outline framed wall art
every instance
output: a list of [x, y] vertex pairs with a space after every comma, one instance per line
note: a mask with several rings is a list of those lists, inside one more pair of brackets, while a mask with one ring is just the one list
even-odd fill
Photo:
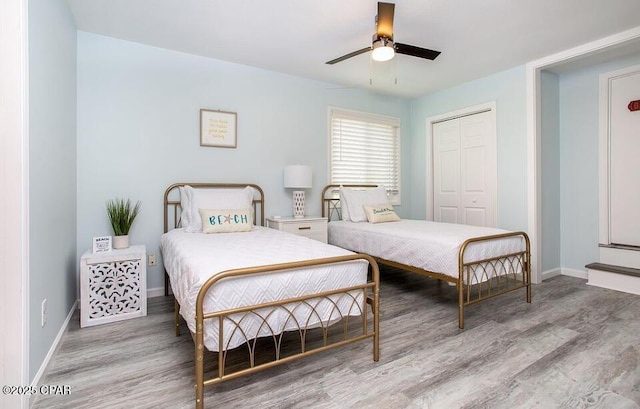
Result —
[[93, 253], [108, 252], [112, 251], [112, 236], [102, 236], [98, 237], [93, 237], [93, 243], [92, 247]]
[[237, 148], [237, 114], [234, 112], [229, 112], [217, 110], [200, 109], [200, 145], [204, 146], [214, 147]]

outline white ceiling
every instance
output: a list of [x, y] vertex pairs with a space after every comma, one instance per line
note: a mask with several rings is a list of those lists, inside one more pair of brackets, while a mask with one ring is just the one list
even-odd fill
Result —
[[386, 94], [415, 97], [503, 70], [601, 38], [640, 26], [640, 0], [395, 0], [394, 36], [396, 41], [443, 52], [434, 62], [400, 54], [388, 63], [373, 63], [367, 53], [333, 65], [325, 65], [326, 61], [370, 45], [375, 28], [374, 20], [378, 2], [371, 0], [68, 0], [75, 18], [78, 29], [108, 36], [337, 84], [346, 87], [359, 87]]

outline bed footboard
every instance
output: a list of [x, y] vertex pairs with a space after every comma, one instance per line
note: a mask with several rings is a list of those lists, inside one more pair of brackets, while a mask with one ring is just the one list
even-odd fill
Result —
[[[355, 254], [343, 256], [230, 270], [218, 274], [208, 280], [201, 288], [197, 297], [196, 312], [195, 352], [196, 408], [204, 408], [204, 387], [289, 362], [296, 359], [369, 338], [373, 338], [373, 361], [379, 361], [379, 269], [374, 259], [367, 255]], [[204, 311], [204, 302], [206, 294], [214, 285], [222, 280], [234, 277], [304, 268], [339, 263], [348, 263], [359, 260], [368, 261], [372, 280], [360, 285], [250, 306], [222, 311], [210, 312]], [[246, 342], [238, 348], [246, 348], [248, 355], [248, 368], [242, 369], [227, 373], [226, 368], [229, 351], [224, 346], [224, 322], [231, 322], [234, 333], [240, 332]], [[217, 365], [210, 379], [205, 379], [205, 349], [204, 332], [206, 320], [217, 321], [219, 338], [218, 342]], [[267, 327], [271, 333], [266, 337], [258, 338], [244, 332], [239, 323], [248, 315], [259, 317], [262, 323], [261, 328]], [[270, 328], [267, 319], [275, 311], [286, 314], [292, 322], [297, 324], [293, 331], [282, 332], [280, 328]], [[258, 350], [255, 345], [260, 341], [268, 342], [274, 353], [273, 359], [267, 362], [257, 362], [256, 358]], [[309, 324], [312, 316], [319, 318], [320, 314], [315, 310], [321, 303], [331, 310], [329, 322], [324, 320], [313, 328]], [[283, 351], [283, 338], [287, 333], [295, 338], [295, 350]], [[309, 318], [306, 322], [295, 317], [293, 311], [299, 308], [309, 309]], [[338, 303], [351, 303], [349, 309], [355, 314], [343, 314], [338, 307]], [[335, 332], [330, 333], [330, 328], [339, 330], [337, 337]], [[372, 317], [369, 316], [367, 305], [371, 307]]]
[[[531, 304], [531, 276], [530, 253], [530, 242], [527, 234], [523, 232], [512, 232], [503, 234], [468, 239], [462, 245], [459, 251], [459, 275], [457, 284], [459, 315], [459, 328], [464, 329], [464, 307], [504, 293], [524, 288], [526, 289], [526, 302]], [[509, 239], [515, 237], [521, 237], [525, 243], [522, 251], [471, 262], [465, 262], [465, 253], [471, 244], [495, 240]]]

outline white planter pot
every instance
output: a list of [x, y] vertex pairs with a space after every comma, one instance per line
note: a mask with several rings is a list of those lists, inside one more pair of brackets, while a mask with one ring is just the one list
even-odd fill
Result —
[[113, 239], [113, 248], [116, 249], [125, 249], [129, 247], [129, 235], [126, 235], [122, 236], [114, 236]]

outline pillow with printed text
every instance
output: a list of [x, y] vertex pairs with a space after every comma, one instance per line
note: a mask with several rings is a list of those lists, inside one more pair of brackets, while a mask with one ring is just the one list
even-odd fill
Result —
[[199, 212], [200, 209], [243, 209], [252, 207], [254, 191], [252, 187], [248, 186], [240, 189], [236, 188], [194, 188], [186, 185], [184, 190], [189, 200], [188, 206], [192, 209], [185, 215], [183, 211], [183, 218], [188, 222], [182, 224], [186, 232], [202, 232], [204, 223]]
[[364, 205], [363, 207], [367, 217], [367, 220], [371, 223], [378, 223], [400, 221], [399, 217], [391, 204], [380, 204], [376, 205]]
[[252, 230], [252, 208], [246, 208], [244, 209], [199, 209], [200, 217], [202, 221], [202, 233], [218, 233], [241, 232], [247, 232]]

